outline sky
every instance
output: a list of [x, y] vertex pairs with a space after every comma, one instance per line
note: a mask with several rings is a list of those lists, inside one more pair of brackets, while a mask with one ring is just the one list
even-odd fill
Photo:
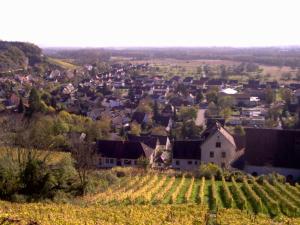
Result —
[[34, 43], [42, 47], [173, 47], [222, 46], [242, 47], [261, 46], [281, 46], [300, 45], [300, 12], [300, 0], [295, 0], [0, 0], [0, 39], [10, 41], [25, 41]]

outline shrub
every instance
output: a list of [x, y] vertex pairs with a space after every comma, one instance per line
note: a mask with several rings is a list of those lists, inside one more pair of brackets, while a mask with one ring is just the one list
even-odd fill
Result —
[[211, 179], [209, 178], [216, 177], [217, 179], [221, 179], [222, 175], [222, 171], [220, 167], [219, 168], [216, 164], [210, 163], [206, 164], [202, 164], [200, 167], [200, 176], [204, 176], [207, 179]]

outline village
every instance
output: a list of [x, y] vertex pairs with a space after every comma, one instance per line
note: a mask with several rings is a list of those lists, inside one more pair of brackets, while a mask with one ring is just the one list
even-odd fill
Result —
[[151, 167], [157, 169], [196, 170], [202, 163], [214, 163], [222, 168], [243, 170], [250, 174], [257, 175], [275, 171], [286, 176], [291, 180], [300, 178], [300, 167], [298, 162], [300, 158], [300, 132], [296, 130], [299, 126], [298, 117], [300, 102], [300, 83], [296, 82], [287, 84], [282, 84], [277, 81], [262, 82], [257, 79], [249, 79], [247, 83], [232, 79], [216, 78], [208, 78], [204, 68], [199, 76], [175, 76], [168, 78], [161, 75], [142, 75], [154, 69], [148, 63], [140, 64], [112, 64], [108, 72], [97, 72], [92, 65], [86, 65], [73, 71], [54, 69], [48, 72], [43, 76], [34, 76], [29, 73], [25, 74], [18, 72], [12, 76], [1, 76], [0, 81], [0, 97], [2, 114], [17, 113], [20, 103], [27, 107], [30, 88], [34, 86], [40, 91], [42, 100], [56, 110], [66, 110], [67, 112], [88, 117], [95, 121], [101, 119], [109, 120], [111, 128], [109, 138], [98, 140], [95, 147], [99, 157], [98, 168], [111, 168], [117, 166], [137, 166], [137, 161], [141, 158], [145, 158]]

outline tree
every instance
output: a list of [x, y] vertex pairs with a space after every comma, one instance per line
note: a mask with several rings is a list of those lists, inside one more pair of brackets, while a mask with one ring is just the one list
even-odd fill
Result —
[[197, 69], [197, 73], [198, 75], [202, 75], [202, 66], [198, 66]]
[[234, 131], [234, 133], [240, 136], [244, 136], [245, 135], [245, 131], [243, 127], [241, 126], [235, 126]]
[[153, 128], [152, 127], [151, 134], [154, 135], [158, 135], [165, 136], [167, 135], [166, 128], [163, 126], [157, 126]]
[[289, 105], [291, 101], [292, 95], [292, 91], [288, 88], [281, 88], [279, 91], [280, 97], [283, 98], [281, 99], [285, 101], [287, 105]]
[[149, 164], [150, 164], [149, 159], [146, 159], [148, 158], [141, 156], [143, 157], [138, 158], [137, 161], [137, 166], [146, 170], [148, 168]]
[[139, 102], [139, 104], [136, 110], [136, 111], [141, 112], [147, 113], [151, 113], [153, 109], [154, 108], [152, 99], [148, 97], [147, 97], [143, 99]]
[[128, 92], [128, 97], [131, 102], [134, 102], [135, 98], [135, 94], [133, 89], [131, 87]]
[[186, 139], [193, 139], [199, 137], [201, 130], [202, 130], [201, 127], [196, 126], [194, 121], [190, 120], [188, 121], [184, 121], [180, 131], [181, 131], [181, 138]]
[[131, 125], [131, 129], [130, 133], [134, 135], [140, 135], [141, 131], [141, 125], [135, 122], [132, 122]]
[[300, 78], [300, 69], [298, 69], [296, 75], [296, 80], [298, 80], [299, 82]]
[[199, 103], [203, 101], [204, 100], [204, 96], [202, 92], [203, 91], [199, 91], [196, 95], [196, 102]]
[[220, 97], [218, 100], [218, 107], [221, 109], [227, 108], [231, 108], [233, 106], [234, 102], [234, 101], [233, 97], [229, 96], [222, 96], [224, 97]]
[[206, 95], [206, 98], [208, 103], [212, 102], [217, 103], [218, 101], [218, 91], [216, 89], [212, 89], [208, 91]]
[[22, 98], [21, 97], [18, 105], [18, 113], [23, 113], [24, 111], [24, 106]]
[[232, 112], [231, 108], [230, 107], [226, 107], [221, 109], [220, 108], [219, 114], [222, 118], [227, 119], [231, 116]]
[[269, 104], [273, 103], [275, 101], [276, 95], [274, 91], [275, 90], [270, 89], [272, 88], [267, 88], [265, 92], [266, 103], [267, 102]]
[[180, 108], [179, 113], [179, 117], [183, 120], [181, 121], [186, 121], [191, 119], [195, 119], [197, 116], [197, 109], [195, 107], [189, 106], [184, 106]]
[[32, 88], [30, 92], [28, 103], [29, 103], [29, 107], [27, 111], [27, 115], [30, 117], [31, 116], [35, 113], [40, 111], [41, 107], [41, 100], [39, 95], [36, 89], [34, 88]]
[[75, 160], [75, 166], [79, 177], [80, 183], [80, 193], [81, 195], [85, 195], [87, 191], [89, 175], [89, 172], [96, 167], [98, 159], [97, 152], [96, 154], [95, 148], [95, 144], [89, 140], [87, 139], [78, 138], [77, 135], [74, 135], [71, 140], [71, 147], [72, 145], [71, 151], [72, 155]]
[[153, 116], [155, 123], [157, 119], [159, 114], [158, 109], [158, 104], [156, 100], [154, 101], [153, 110]]
[[221, 65], [220, 68], [220, 74], [221, 78], [225, 78], [226, 79], [228, 74], [227, 73], [226, 66], [225, 65]]

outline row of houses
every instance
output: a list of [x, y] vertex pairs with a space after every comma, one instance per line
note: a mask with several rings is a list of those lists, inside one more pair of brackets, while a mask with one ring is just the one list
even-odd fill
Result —
[[234, 136], [217, 122], [212, 126], [206, 129], [199, 140], [189, 140], [173, 141], [165, 136], [130, 136], [127, 141], [99, 140], [97, 143], [97, 152], [99, 156], [99, 168], [110, 168], [116, 166], [137, 166], [137, 162], [140, 157], [148, 158], [150, 165], [154, 168], [170, 168], [178, 170], [197, 170], [202, 163], [213, 163], [223, 168], [234, 169], [242, 169], [251, 174], [256, 175], [272, 172], [277, 172], [286, 176], [292, 179], [300, 179], [300, 130], [288, 130], [270, 129], [252, 128], [246, 129], [246, 136]]

